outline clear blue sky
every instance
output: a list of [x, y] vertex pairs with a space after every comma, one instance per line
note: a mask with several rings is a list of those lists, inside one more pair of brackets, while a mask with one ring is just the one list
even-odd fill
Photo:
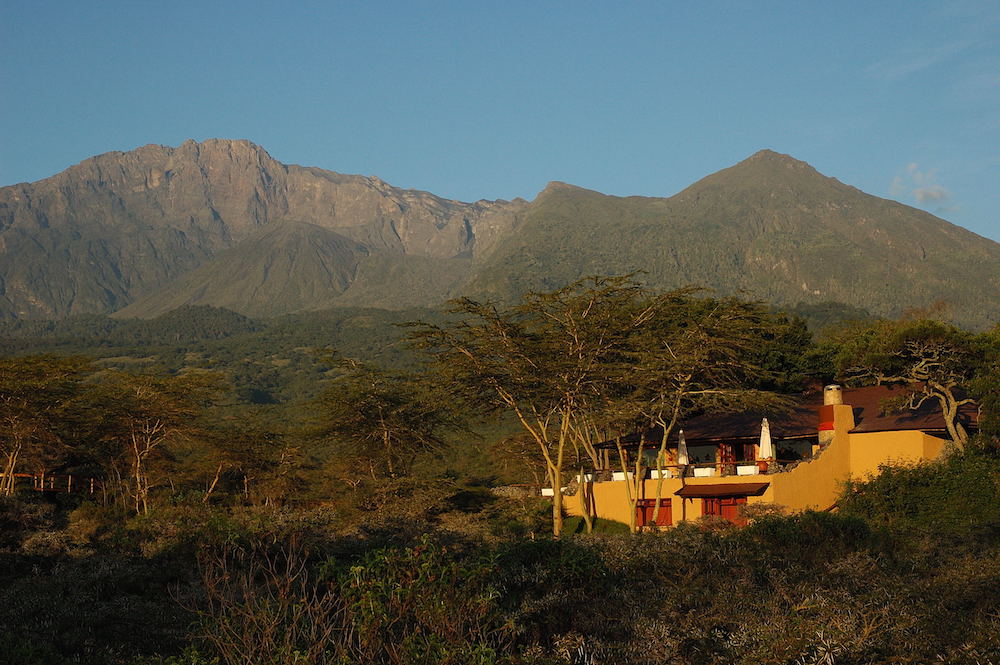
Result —
[[867, 192], [917, 206], [1000, 241], [1000, 2], [517, 2], [397, 2], [33, 1], [0, 0], [0, 185], [42, 179], [94, 154], [152, 143], [176, 145], [188, 138], [248, 138], [282, 161], [380, 177], [397, 186], [422, 189], [456, 199], [532, 197], [552, 179], [614, 194], [671, 195], [704, 175], [735, 163], [764, 147], [787, 153]]

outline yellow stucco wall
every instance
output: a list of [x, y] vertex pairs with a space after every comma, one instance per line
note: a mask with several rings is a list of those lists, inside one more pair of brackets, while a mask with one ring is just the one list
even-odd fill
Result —
[[914, 463], [923, 459], [931, 459], [937, 457], [945, 446], [946, 441], [919, 431], [910, 430], [904, 431], [850, 434], [851, 467], [852, 477], [862, 478], [877, 474], [880, 465], [888, 463]]
[[841, 484], [851, 476], [850, 439], [849, 430], [855, 426], [852, 407], [845, 405], [835, 405], [834, 410], [834, 420], [835, 426], [832, 440], [814, 460], [801, 463], [791, 471], [767, 476], [771, 484], [760, 500], [784, 506], [793, 510], [817, 509], [821, 511], [832, 506], [841, 489]]
[[[844, 482], [851, 478], [863, 478], [876, 474], [880, 465], [888, 463], [909, 463], [937, 457], [945, 447], [945, 441], [916, 430], [850, 434], [855, 425], [852, 408], [848, 405], [836, 405], [834, 409], [834, 430], [832, 439], [817, 458], [800, 464], [790, 471], [772, 474], [697, 478], [684, 478], [684, 485], [712, 485], [759, 482], [771, 483], [760, 497], [748, 497], [748, 504], [761, 503], [779, 504], [795, 511], [810, 509], [825, 510], [833, 505], [840, 493]], [[588, 483], [594, 514], [599, 518], [629, 523], [631, 507], [628, 497], [629, 488], [624, 480]], [[692, 520], [702, 516], [701, 499], [683, 501], [674, 494], [683, 486], [680, 478], [665, 478], [660, 496], [671, 499], [672, 520], [675, 525], [684, 519]], [[648, 478], [639, 486], [640, 498], [655, 499], [657, 480]], [[565, 505], [571, 515], [582, 515], [582, 498], [579, 491], [576, 496], [566, 497]]]
[[[671, 499], [672, 521], [675, 524], [685, 519], [692, 520], [702, 516], [702, 503], [700, 499], [682, 501], [675, 493], [683, 486], [734, 484], [757, 482], [767, 482], [776, 476], [757, 475], [753, 476], [733, 476], [697, 478], [685, 478], [683, 484], [680, 478], [664, 478], [660, 495], [664, 499]], [[631, 504], [628, 499], [629, 492], [636, 489], [628, 487], [627, 481], [606, 481], [587, 484], [593, 496], [594, 513], [596, 517], [628, 523], [630, 519]], [[656, 499], [658, 480], [647, 478], [639, 485], [640, 499]], [[567, 497], [564, 504], [568, 513], [572, 515], [582, 515], [582, 494], [578, 491], [576, 495]], [[766, 500], [767, 493], [761, 497], [749, 497], [748, 502]]]

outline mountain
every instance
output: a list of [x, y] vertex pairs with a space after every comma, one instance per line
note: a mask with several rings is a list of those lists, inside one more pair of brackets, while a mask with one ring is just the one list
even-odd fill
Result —
[[835, 300], [885, 316], [946, 300], [957, 320], [980, 328], [1000, 320], [1000, 245], [922, 211], [870, 195], [821, 174], [804, 162], [767, 150], [705, 178], [672, 197], [615, 197], [561, 183], [550, 183], [534, 200], [459, 202], [418, 191], [397, 189], [375, 178], [282, 164], [248, 141], [213, 140], [176, 147], [146, 146], [130, 152], [101, 154], [46, 180], [0, 188], [0, 318], [58, 318], [90, 312], [150, 318], [184, 305], [214, 305], [258, 317], [348, 305], [396, 308], [433, 305], [460, 294], [506, 299], [528, 290], [553, 288], [585, 275], [645, 271], [644, 280], [656, 289], [697, 283], [727, 293], [739, 291], [780, 304], [812, 306]]
[[[171, 292], [136, 312], [151, 316], [171, 304], [214, 304], [213, 297], [228, 302], [239, 293], [249, 298], [239, 304], [256, 308], [259, 301], [280, 304], [298, 275], [278, 272], [298, 267], [292, 260], [273, 265], [274, 255], [261, 249], [273, 240], [313, 254], [302, 262], [316, 269], [347, 258], [349, 265], [334, 267], [336, 284], [329, 287], [307, 286], [281, 311], [314, 306], [321, 291], [342, 292], [365, 257], [380, 254], [426, 258], [436, 272], [449, 273], [451, 258], [463, 266], [474, 252], [483, 252], [509, 229], [522, 202], [456, 202], [424, 192], [396, 189], [378, 179], [281, 164], [259, 147], [247, 141], [210, 140], [200, 143], [189, 141], [176, 148], [149, 145], [127, 153], [113, 152], [91, 158], [48, 179], [0, 188], [0, 317], [57, 318], [81, 313], [118, 311], [140, 299], [151, 298], [168, 284]], [[189, 272], [204, 267], [203, 279], [228, 278], [233, 262], [256, 262], [240, 271], [241, 286], [233, 289], [208, 288]], [[183, 295], [172, 281], [182, 277], [193, 292]], [[293, 222], [271, 239], [264, 229]], [[219, 274], [207, 267], [211, 262], [224, 267]], [[254, 273], [264, 281], [254, 285]]]
[[310, 223], [282, 220], [267, 224], [242, 242], [221, 252], [201, 266], [185, 274], [166, 287], [118, 311], [118, 315], [128, 317], [135, 313], [140, 315], [151, 309], [172, 310], [192, 302], [210, 302], [217, 306], [241, 311], [249, 315], [266, 315], [271, 312], [312, 309], [341, 295], [355, 279], [358, 265], [369, 253], [365, 245], [328, 229]]
[[613, 197], [559, 183], [550, 184], [531, 205], [517, 233], [482, 263], [469, 287], [472, 291], [498, 294], [553, 287], [582, 274], [611, 274], [645, 270], [648, 282], [659, 287], [698, 284], [729, 293], [743, 290], [758, 298], [787, 305], [835, 300], [888, 316], [946, 301], [958, 320], [981, 327], [1000, 320], [1000, 245], [920, 210], [867, 194], [823, 175], [804, 162], [765, 149], [734, 166], [708, 176], [671, 198]]

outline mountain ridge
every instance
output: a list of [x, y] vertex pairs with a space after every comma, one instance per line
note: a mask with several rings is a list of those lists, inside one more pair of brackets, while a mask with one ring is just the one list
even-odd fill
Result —
[[559, 181], [549, 182], [533, 200], [461, 202], [421, 191], [397, 188], [375, 176], [349, 175], [313, 167], [282, 164], [250, 141], [212, 140], [99, 154], [44, 180], [0, 188], [0, 318], [60, 318], [76, 314], [120, 312], [121, 316], [155, 316], [181, 305], [223, 306], [248, 315], [260, 316], [346, 305], [393, 307], [432, 306], [457, 295], [511, 299], [525, 291], [554, 288], [585, 275], [642, 271], [652, 289], [697, 283], [728, 294], [739, 290], [779, 304], [836, 300], [886, 315], [948, 299], [957, 319], [981, 327], [1000, 320], [1000, 245], [925, 212], [870, 195], [819, 172], [805, 162], [771, 150], [761, 150], [738, 163], [706, 176], [670, 197], [612, 196]]

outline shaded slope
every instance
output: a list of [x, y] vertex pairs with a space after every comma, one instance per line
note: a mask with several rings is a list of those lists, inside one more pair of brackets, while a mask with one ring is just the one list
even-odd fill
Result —
[[149, 296], [117, 312], [115, 316], [124, 318], [156, 316], [185, 305], [208, 305], [225, 308], [251, 316], [280, 314], [326, 306], [351, 284], [359, 261], [369, 253], [362, 244], [334, 232], [308, 223], [286, 221], [269, 224], [256, 235], [221, 253], [209, 262]]
[[504, 298], [531, 288], [547, 289], [584, 274], [645, 271], [648, 284], [659, 289], [698, 283], [728, 293], [743, 291], [776, 303], [839, 301], [888, 315], [946, 299], [959, 320], [981, 326], [1000, 320], [1000, 245], [921, 211], [869, 195], [820, 174], [803, 162], [764, 150], [737, 165], [709, 176], [671, 198], [613, 197], [553, 182], [532, 204], [516, 237], [509, 238], [482, 266], [469, 286], [475, 292]]
[[728, 293], [743, 291], [778, 304], [811, 306], [838, 300], [883, 316], [948, 300], [958, 321], [980, 327], [1000, 320], [1000, 245], [916, 209], [865, 194], [787, 156], [764, 150], [732, 167], [709, 176], [671, 198], [615, 197], [553, 182], [530, 204], [521, 200], [465, 203], [388, 185], [379, 179], [282, 164], [248, 141], [212, 140], [173, 147], [153, 146], [97, 156], [48, 179], [0, 189], [0, 318], [52, 318], [119, 311], [125, 316], [153, 316], [184, 304], [216, 305], [257, 316], [342, 305], [401, 308], [436, 304], [458, 294], [510, 298], [532, 289], [552, 289], [586, 275], [645, 271], [648, 284], [659, 289], [697, 283]]

